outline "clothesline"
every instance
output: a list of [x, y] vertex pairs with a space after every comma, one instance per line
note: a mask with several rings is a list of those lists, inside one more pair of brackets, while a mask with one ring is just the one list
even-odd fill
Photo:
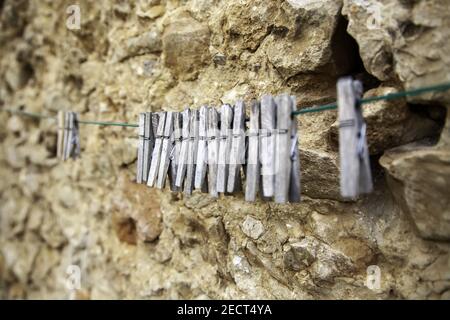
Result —
[[[409, 90], [392, 93], [384, 95], [364, 98], [360, 100], [361, 105], [367, 104], [384, 100], [392, 100], [412, 96], [416, 96], [430, 92], [438, 92], [445, 91], [450, 89], [450, 82], [430, 86], [426, 86]], [[99, 121], [91, 120], [78, 120], [78, 124], [91, 125], [109, 126], [132, 127], [139, 128], [138, 124], [122, 122]], [[337, 109], [337, 103], [330, 103], [332, 104], [327, 104], [300, 109], [292, 113], [295, 116], [303, 114], [319, 112]], [[6, 111], [15, 114], [41, 119], [51, 119], [56, 120], [56, 118], [49, 115], [25, 111], [21, 110], [4, 108], [2, 111]]]

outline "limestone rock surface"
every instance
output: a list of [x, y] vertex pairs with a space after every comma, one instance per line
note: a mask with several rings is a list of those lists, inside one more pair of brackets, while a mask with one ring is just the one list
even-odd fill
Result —
[[[248, 103], [266, 93], [275, 95], [286, 92], [296, 96], [298, 109], [336, 101], [336, 79], [348, 74], [364, 81], [366, 98], [450, 80], [449, 13], [447, 0], [281, 0], [200, 0], [80, 1], [80, 29], [68, 29], [66, 9], [73, 1], [0, 0], [0, 231], [0, 298], [11, 299], [399, 299], [450, 299], [449, 258], [450, 249], [449, 200], [450, 93], [436, 93], [365, 105], [375, 192], [349, 203], [340, 198], [336, 110], [298, 116], [299, 148], [302, 182], [302, 203], [281, 205], [266, 201], [245, 202], [243, 193], [212, 198], [197, 191], [190, 197], [135, 184], [137, 130], [130, 127], [81, 125], [80, 132], [82, 153], [80, 159], [60, 162], [55, 158], [57, 129], [52, 119], [37, 120], [4, 112], [4, 107], [52, 115], [59, 110], [78, 111], [81, 119], [137, 123], [140, 111], [177, 111], [206, 104], [216, 106], [242, 99]], [[81, 290], [67, 289], [67, 271], [75, 267], [81, 271]], [[381, 286], [375, 289], [367, 287], [368, 266], [379, 267]], [[425, 137], [429, 144], [417, 143]]]

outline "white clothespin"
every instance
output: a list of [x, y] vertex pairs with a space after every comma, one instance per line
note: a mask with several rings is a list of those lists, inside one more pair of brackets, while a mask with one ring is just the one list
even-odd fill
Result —
[[195, 177], [195, 188], [203, 191], [204, 192], [207, 190], [206, 177], [208, 157], [207, 148], [207, 126], [208, 106], [201, 106], [199, 114], [199, 136], [196, 168]]
[[171, 191], [180, 191], [180, 188], [175, 185], [175, 183], [180, 154], [181, 147], [182, 131], [182, 124], [181, 119], [182, 121], [181, 113], [177, 112], [173, 114], [173, 133], [172, 137], [173, 137], [172, 141], [173, 145], [172, 151], [170, 157], [170, 166], [169, 170], [170, 186]]
[[209, 194], [213, 197], [218, 197], [217, 186], [217, 172], [218, 156], [219, 146], [218, 139], [219, 135], [218, 122], [218, 114], [215, 108], [211, 107], [208, 111], [208, 124], [207, 137], [208, 159], [208, 188]]
[[339, 125], [340, 175], [341, 196], [348, 198], [354, 198], [363, 193], [367, 193], [371, 192], [373, 188], [368, 150], [366, 136], [366, 127], [359, 102], [361, 98], [363, 89], [360, 81], [354, 80], [350, 77], [346, 77], [338, 80], [337, 86]]
[[291, 125], [292, 102], [290, 96], [286, 94], [284, 94], [277, 97], [276, 101], [277, 107], [277, 131], [276, 148], [275, 163], [276, 167], [275, 184], [275, 195], [274, 199], [276, 203], [287, 203], [289, 196], [289, 189], [291, 173], [291, 135], [292, 123]]
[[[291, 148], [290, 152], [291, 158], [291, 170], [289, 190], [289, 202], [294, 203], [300, 202], [301, 197], [300, 178], [300, 163], [298, 147], [297, 132], [297, 119], [295, 116], [291, 116]], [[291, 95], [292, 112], [296, 111], [296, 97]]]
[[72, 141], [72, 146], [73, 148], [71, 152], [71, 155], [74, 159], [79, 157], [81, 152], [80, 145], [79, 126], [79, 121], [78, 123], [79, 118], [78, 113], [74, 112], [72, 112], [73, 116], [73, 127], [72, 132], [73, 130]]
[[245, 200], [251, 202], [255, 201], [257, 191], [259, 183], [260, 177], [259, 147], [259, 139], [260, 117], [260, 106], [257, 101], [253, 101], [251, 106], [250, 115], [250, 121], [248, 135], [248, 148], [246, 168], [246, 179]]
[[191, 195], [194, 187], [195, 172], [197, 160], [197, 156], [199, 137], [199, 114], [198, 110], [192, 110], [191, 114], [190, 123], [190, 128], [188, 144], [188, 148], [187, 163], [185, 183], [184, 192], [187, 196]]
[[262, 196], [266, 198], [270, 198], [274, 196], [275, 178], [275, 148], [276, 136], [275, 132], [276, 124], [275, 102], [271, 95], [263, 95], [261, 98], [261, 119], [260, 142], [260, 157], [261, 165], [262, 187]]
[[57, 118], [58, 133], [57, 138], [57, 157], [62, 160], [64, 160], [64, 156], [65, 152], [64, 153], [65, 141], [65, 112], [63, 111], [58, 111]]
[[67, 160], [70, 156], [70, 148], [71, 134], [72, 136], [71, 129], [72, 124], [71, 119], [71, 113], [69, 112], [65, 112], [65, 116], [64, 137], [64, 148], [63, 161]]
[[190, 117], [190, 109], [185, 109], [182, 113], [182, 139], [180, 153], [179, 161], [177, 171], [175, 182], [175, 186], [181, 188], [183, 187], [183, 183], [185, 179], [186, 172], [187, 166], [187, 160], [189, 143]]
[[160, 112], [158, 121], [158, 125], [155, 138], [155, 144], [152, 153], [151, 162], [147, 180], [147, 186], [152, 187], [154, 186], [157, 180], [158, 171], [161, 158], [162, 143], [164, 132], [166, 116], [166, 112]]
[[242, 166], [245, 162], [245, 103], [241, 100], [236, 103], [234, 110], [233, 125], [232, 147], [231, 149], [229, 171], [228, 179], [227, 184], [227, 192], [231, 193], [235, 191], [241, 190], [241, 170]]
[[136, 179], [137, 183], [146, 183], [149, 170], [151, 155], [154, 145], [154, 138], [152, 126], [152, 113], [148, 112], [139, 114], [138, 143], [137, 170], [137, 177]]
[[155, 142], [152, 122], [152, 118], [155, 114], [147, 111], [144, 115], [144, 130], [143, 147], [144, 145], [143, 152], [142, 175], [143, 183], [147, 182], [150, 165], [151, 161], [151, 157]]
[[[59, 112], [58, 115], [58, 144], [57, 155], [64, 161], [70, 158], [75, 159], [79, 157], [80, 153], [80, 139], [79, 135], [78, 114], [74, 112]], [[63, 128], [61, 131], [61, 126]]]
[[173, 112], [167, 112], [166, 115], [165, 127], [164, 130], [161, 154], [161, 158], [159, 166], [158, 176], [157, 180], [156, 187], [160, 189], [164, 188], [169, 166], [170, 160], [170, 155], [172, 151], [173, 145], [171, 140], [171, 136], [173, 131]]
[[[145, 120], [146, 116], [145, 113], [140, 113], [139, 116], [138, 138], [138, 143], [137, 162], [136, 177], [136, 181], [139, 185], [140, 184], [144, 182], [143, 175], [144, 143], [145, 135], [144, 136], [145, 128]], [[59, 120], [59, 115], [58, 118]]]
[[224, 193], [227, 191], [227, 180], [229, 172], [229, 168], [230, 158], [232, 143], [232, 135], [233, 109], [229, 104], [225, 104], [221, 106], [220, 113], [220, 125], [219, 148], [219, 152], [217, 174], [217, 192]]

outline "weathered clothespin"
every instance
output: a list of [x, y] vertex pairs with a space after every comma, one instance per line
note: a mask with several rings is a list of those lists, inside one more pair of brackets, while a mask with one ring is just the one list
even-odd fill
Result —
[[72, 128], [73, 124], [71, 119], [72, 117], [71, 112], [65, 112], [65, 117], [64, 136], [64, 146], [63, 161], [67, 160], [70, 156], [70, 143], [72, 139]]
[[155, 144], [152, 153], [151, 162], [147, 180], [147, 186], [152, 187], [154, 186], [157, 180], [158, 171], [161, 158], [162, 142], [164, 133], [166, 114], [166, 112], [160, 112], [159, 115], [158, 125], [155, 138]]
[[73, 117], [72, 120], [73, 121], [72, 128], [72, 138], [71, 145], [72, 143], [72, 148], [70, 156], [75, 159], [79, 157], [81, 152], [80, 145], [79, 126], [78, 117], [78, 113], [72, 112]]
[[242, 166], [245, 162], [245, 103], [241, 100], [236, 103], [234, 110], [233, 125], [233, 131], [232, 144], [230, 158], [229, 172], [227, 184], [227, 192], [232, 192], [236, 191], [241, 190], [241, 170]]
[[137, 170], [137, 177], [136, 179], [137, 183], [146, 183], [150, 164], [150, 160], [152, 151], [154, 144], [154, 140], [152, 126], [152, 113], [149, 112], [145, 113], [140, 113], [139, 117], [138, 142]]
[[70, 158], [76, 159], [80, 154], [80, 140], [79, 135], [78, 114], [74, 112], [63, 112], [58, 113], [58, 128], [57, 153], [58, 157], [64, 161]]
[[217, 192], [224, 193], [227, 191], [227, 180], [229, 172], [229, 167], [233, 133], [232, 131], [233, 113], [233, 109], [229, 104], [225, 104], [221, 106], [220, 114], [221, 124], [220, 128], [219, 145], [218, 170], [217, 168]]
[[208, 157], [207, 148], [207, 128], [208, 106], [201, 106], [199, 113], [199, 137], [197, 155], [197, 159], [195, 175], [195, 189], [203, 190], [203, 192], [207, 190], [206, 177]]
[[63, 160], [64, 156], [65, 136], [65, 112], [63, 111], [58, 111], [57, 118], [58, 133], [57, 138], [57, 157], [62, 160]]
[[143, 183], [147, 182], [150, 165], [151, 161], [151, 157], [155, 141], [153, 128], [153, 124], [152, 124], [154, 113], [146, 112], [145, 115], [144, 134], [144, 138], [143, 161], [143, 173], [142, 175]]
[[[294, 203], [300, 202], [301, 197], [300, 178], [300, 163], [298, 147], [297, 132], [297, 118], [294, 116], [292, 116], [291, 125], [291, 148], [290, 152], [291, 158], [291, 170], [289, 192], [289, 202]], [[296, 97], [291, 95], [292, 112], [296, 111]]]
[[188, 150], [187, 163], [185, 183], [184, 192], [187, 196], [191, 195], [194, 187], [195, 171], [197, 159], [198, 144], [199, 138], [199, 115], [198, 110], [192, 110], [191, 114], [190, 123], [190, 128], [188, 144]]
[[208, 159], [208, 190], [210, 195], [214, 197], [218, 197], [217, 186], [217, 175], [218, 153], [219, 149], [218, 142], [219, 133], [218, 126], [218, 115], [216, 109], [211, 107], [208, 111], [208, 124], [207, 137]]
[[170, 141], [173, 130], [173, 112], [167, 112], [166, 115], [165, 125], [164, 132], [162, 139], [162, 144], [161, 157], [158, 174], [157, 180], [156, 187], [160, 189], [164, 188], [169, 166], [170, 160], [170, 156], [172, 151], [173, 145], [172, 141]]
[[170, 156], [170, 165], [169, 169], [170, 187], [171, 191], [180, 191], [180, 188], [175, 185], [175, 183], [180, 154], [181, 147], [182, 131], [181, 113], [177, 112], [173, 114], [173, 142], [172, 140], [173, 145], [172, 152]]
[[339, 126], [340, 179], [341, 195], [346, 198], [354, 198], [363, 193], [367, 193], [371, 192], [373, 188], [367, 142], [366, 137], [366, 126], [359, 101], [362, 95], [362, 83], [349, 77], [338, 79], [337, 87]]
[[259, 185], [260, 175], [259, 148], [259, 139], [260, 117], [260, 106], [257, 101], [253, 101], [251, 106], [250, 115], [250, 121], [248, 133], [248, 148], [246, 168], [246, 179], [245, 200], [251, 202], [255, 201], [257, 190]]
[[182, 113], [182, 137], [180, 153], [179, 161], [177, 171], [175, 182], [175, 186], [181, 188], [183, 187], [183, 183], [185, 179], [187, 164], [188, 150], [189, 144], [190, 118], [190, 109], [185, 109]]
[[276, 145], [275, 164], [276, 168], [275, 183], [275, 195], [274, 199], [276, 203], [287, 203], [289, 196], [289, 189], [291, 173], [291, 130], [292, 126], [291, 122], [292, 102], [290, 96], [286, 94], [276, 97], [277, 113], [277, 134]]
[[275, 145], [276, 135], [275, 133], [276, 123], [275, 102], [271, 95], [263, 95], [261, 98], [261, 119], [260, 142], [260, 157], [261, 165], [262, 187], [262, 197], [269, 198], [274, 196], [275, 178]]
[[[143, 172], [144, 150], [144, 141], [145, 123], [146, 117], [145, 113], [140, 113], [139, 116], [138, 138], [138, 143], [137, 162], [136, 177], [136, 181], [139, 185], [140, 184], [144, 182], [143, 176]], [[59, 120], [59, 115], [58, 118]]]
[[[159, 113], [155, 112], [152, 112], [151, 115], [151, 131], [153, 136], [152, 139], [153, 147], [155, 142], [155, 137], [157, 132], [159, 121]], [[152, 152], [153, 148], [151, 148], [150, 153], [151, 156]]]

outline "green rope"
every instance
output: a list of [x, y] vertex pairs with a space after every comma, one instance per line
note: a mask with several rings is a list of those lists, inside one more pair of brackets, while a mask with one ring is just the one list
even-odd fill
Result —
[[[111, 126], [132, 127], [139, 127], [139, 124], [135, 124], [116, 122], [94, 121], [83, 120], [79, 120], [78, 123], [83, 124], [99, 125], [106, 126]], [[48, 119], [55, 120], [57, 120], [55, 118], [49, 115], [40, 114], [36, 113], [19, 110], [9, 109], [3, 109], [3, 111], [7, 111], [16, 114], [27, 116], [34, 118]]]
[[[418, 88], [406, 91], [391, 93], [386, 95], [370, 97], [361, 99], [361, 104], [366, 104], [384, 100], [391, 100], [409, 96], [415, 96], [430, 92], [438, 92], [445, 91], [450, 89], [450, 82]], [[319, 106], [315, 106], [298, 110], [291, 114], [295, 115], [305, 114], [337, 109], [337, 103], [332, 103]], [[130, 123], [118, 122], [90, 121], [86, 120], [79, 120], [78, 123], [82, 124], [106, 126], [135, 127], [139, 127], [139, 125]], [[2, 111], [7, 111], [16, 114], [27, 116], [34, 118], [49, 119], [56, 120], [52, 116], [19, 110], [7, 109], [2, 109]]]
[[[450, 82], [441, 84], [430, 86], [414, 89], [408, 91], [404, 91], [392, 93], [386, 95], [370, 97], [361, 99], [361, 104], [366, 104], [375, 102], [383, 100], [391, 100], [409, 96], [415, 96], [420, 95], [424, 93], [431, 92], [436, 92], [445, 91], [450, 89]], [[337, 103], [332, 103], [330, 104], [307, 108], [299, 110], [293, 112], [293, 115], [296, 115], [310, 113], [323, 111], [337, 109]]]
[[139, 127], [139, 125], [137, 124], [125, 123], [115, 122], [111, 122], [93, 121], [79, 120], [78, 123], [83, 124], [101, 125], [104, 126], [111, 126], [130, 127]]

